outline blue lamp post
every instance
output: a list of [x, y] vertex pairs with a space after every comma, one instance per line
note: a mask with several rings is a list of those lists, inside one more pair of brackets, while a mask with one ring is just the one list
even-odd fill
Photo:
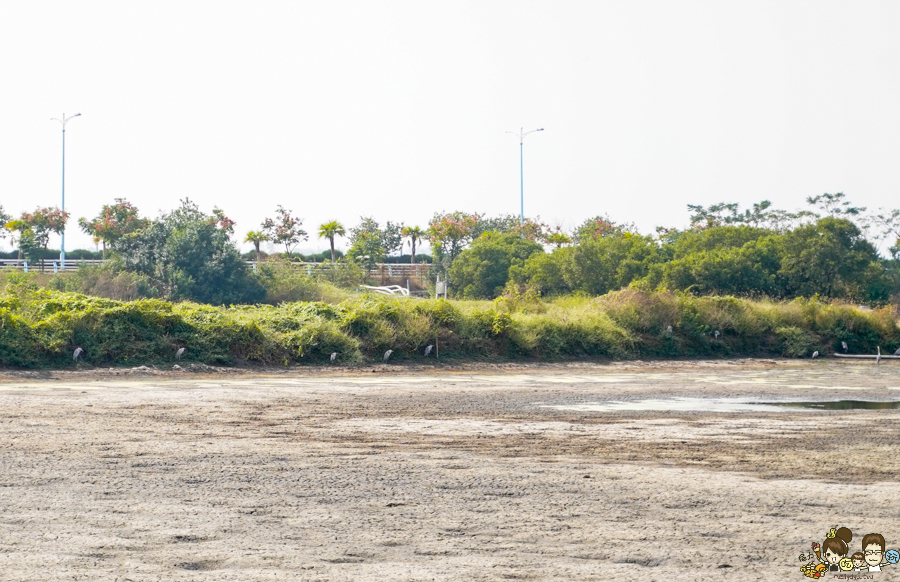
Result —
[[[63, 114], [62, 119], [52, 118], [51, 120], [60, 121], [62, 128], [62, 205], [61, 210], [65, 212], [65, 127], [68, 121], [82, 115], [79, 113], [68, 117]], [[65, 246], [64, 229], [61, 235], [61, 246], [60, 259], [61, 267], [65, 268]]]
[[523, 158], [523, 141], [525, 136], [535, 132], [544, 131], [544, 129], [540, 128], [524, 132], [522, 127], [519, 132], [508, 131], [505, 133], [509, 133], [518, 136], [520, 141], [520, 224], [524, 224], [524, 181]]

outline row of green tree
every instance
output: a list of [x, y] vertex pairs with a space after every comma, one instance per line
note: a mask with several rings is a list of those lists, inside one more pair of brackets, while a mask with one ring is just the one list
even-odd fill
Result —
[[[773, 209], [767, 200], [741, 213], [737, 204], [718, 204], [707, 207], [691, 205], [691, 227], [685, 230], [660, 228], [655, 236], [640, 235], [629, 225], [618, 225], [603, 216], [588, 220], [575, 230], [569, 240], [546, 252], [547, 237], [525, 236], [519, 231], [498, 229], [473, 239], [453, 257], [448, 270], [449, 279], [458, 296], [469, 298], [492, 298], [500, 295], [511, 286], [545, 296], [577, 292], [598, 295], [632, 285], [650, 289], [684, 290], [700, 294], [784, 297], [815, 296], [871, 301], [900, 300], [900, 209], [868, 215], [865, 208], [853, 207], [842, 193], [811, 197], [808, 201], [815, 209], [791, 213]], [[889, 259], [879, 255], [876, 244], [885, 240], [894, 241]]]
[[[900, 210], [867, 213], [865, 208], [854, 207], [842, 193], [810, 197], [811, 209], [791, 213], [776, 209], [766, 200], [742, 212], [737, 204], [689, 205], [692, 225], [686, 229], [658, 228], [656, 236], [640, 235], [632, 225], [619, 224], [598, 215], [568, 233], [530, 219], [523, 222], [513, 215], [489, 216], [460, 212], [436, 213], [426, 229], [388, 221], [383, 228], [371, 216], [349, 230], [336, 220], [320, 225], [318, 235], [331, 243], [330, 261], [355, 265], [377, 262], [410, 246], [410, 262], [416, 262], [417, 246], [427, 240], [433, 253], [434, 273], [448, 277], [457, 297], [496, 298], [510, 284], [544, 295], [578, 292], [597, 295], [633, 284], [654, 288], [678, 289], [703, 294], [730, 294], [786, 297], [818, 295], [880, 301], [900, 290]], [[160, 297], [219, 303], [253, 303], [265, 294], [259, 279], [249, 271], [233, 240], [234, 222], [218, 209], [207, 215], [187, 199], [175, 210], [153, 219], [142, 218], [135, 206], [119, 198], [90, 220], [81, 218], [78, 225], [113, 255], [112, 268], [131, 272], [144, 277]], [[20, 254], [33, 261], [46, 253], [50, 233], [62, 233], [69, 215], [55, 208], [40, 208], [13, 220], [0, 209], [0, 220], [18, 244]], [[254, 244], [258, 259], [265, 241], [284, 247], [286, 256], [295, 257], [295, 246], [308, 238], [300, 219], [279, 205], [275, 217], [265, 219], [258, 230], [248, 233], [243, 239]], [[335, 238], [349, 235], [351, 247], [343, 258], [334, 247]], [[893, 240], [892, 259], [879, 257], [875, 243]]]
[[[356, 261], [371, 264], [384, 261], [389, 257], [397, 256], [402, 257], [407, 244], [410, 249], [410, 263], [417, 263], [417, 245], [424, 237], [424, 231], [419, 227], [389, 221], [382, 227], [371, 217], [361, 217], [359, 224], [349, 230], [350, 248], [345, 255]], [[279, 205], [274, 218], [266, 218], [258, 229], [247, 233], [243, 242], [254, 244], [257, 261], [264, 257], [261, 248], [262, 244], [268, 242], [284, 248], [284, 256], [290, 257], [294, 255], [293, 250], [299, 244], [308, 240], [308, 233], [302, 228], [303, 220], [293, 215], [292, 211]], [[343, 253], [335, 249], [335, 238], [347, 236], [348, 229], [340, 222], [335, 220], [320, 224], [318, 231], [319, 238], [328, 240], [330, 245], [330, 260], [334, 262], [345, 257]]]
[[[141, 294], [175, 300], [187, 299], [216, 304], [261, 302], [267, 297], [267, 288], [283, 286], [273, 280], [283, 274], [278, 268], [249, 269], [234, 240], [234, 222], [216, 207], [210, 214], [202, 212], [192, 201], [183, 200], [179, 208], [153, 219], [142, 217], [138, 209], [125, 199], [116, 199], [113, 204], [104, 205], [96, 217], [78, 219], [79, 226], [103, 249], [100, 256], [111, 259], [105, 267], [111, 276], [124, 272], [137, 275]], [[279, 205], [274, 218], [265, 218], [259, 230], [248, 232], [243, 241], [254, 244], [256, 260], [263, 258], [261, 244], [268, 241], [285, 249], [277, 258], [292, 260], [329, 260], [335, 264], [328, 281], [356, 286], [363, 279], [365, 266], [384, 260], [392, 262], [430, 260], [430, 256], [417, 254], [417, 244], [426, 236], [422, 228], [389, 222], [383, 228], [371, 217], [362, 217], [359, 224], [349, 230], [335, 220], [319, 226], [319, 238], [330, 240], [330, 252], [314, 255], [303, 255], [295, 252], [297, 245], [309, 238], [302, 228], [302, 220], [292, 215], [290, 210]], [[55, 255], [47, 247], [51, 233], [63, 233], [70, 214], [55, 208], [39, 208], [14, 220], [0, 208], [0, 221], [6, 228], [0, 231], [0, 237], [11, 236], [18, 247], [18, 258], [34, 263]], [[349, 235], [351, 247], [346, 256], [334, 247], [335, 238]], [[410, 247], [411, 255], [402, 255], [404, 243]], [[77, 258], [86, 258], [76, 251]]]

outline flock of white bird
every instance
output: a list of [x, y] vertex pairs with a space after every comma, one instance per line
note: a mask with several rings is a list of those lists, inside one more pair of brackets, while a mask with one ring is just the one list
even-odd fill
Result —
[[[383, 362], [387, 363], [394, 352], [392, 349], [388, 349], [383, 356]], [[424, 357], [429, 357], [434, 347], [433, 345], [428, 345], [424, 350]], [[339, 352], [333, 352], [330, 356], [330, 363], [334, 364], [339, 356]]]
[[[80, 359], [84, 357], [85, 351], [80, 347], [76, 347], [73, 354], [73, 361], [77, 362]], [[180, 360], [186, 351], [186, 347], [180, 347], [175, 353], [175, 359]]]
[[[74, 350], [73, 361], [77, 361], [84, 356], [85, 352], [80, 346]], [[175, 359], [180, 360], [186, 351], [186, 347], [181, 347], [175, 353]], [[388, 362], [394, 351], [390, 349], [383, 354], [383, 362]], [[433, 349], [434, 345], [428, 345], [424, 350], [424, 357], [429, 357]], [[338, 351], [330, 354], [330, 363], [335, 363], [339, 355]], [[841, 341], [841, 346], [846, 354], [849, 350], [849, 346], [845, 341]], [[881, 355], [880, 346], [877, 349], [876, 363], [880, 363]], [[811, 356], [814, 360], [820, 356], [820, 351], [814, 351]], [[713, 334], [716, 340], [721, 336], [720, 332], [717, 329]], [[672, 334], [672, 326], [667, 326], [667, 332]], [[900, 356], [900, 347], [894, 353], [895, 356]]]
[[[877, 363], [881, 363], [880, 362], [882, 355], [879, 345], [877, 351], [875, 358]], [[849, 350], [848, 344], [842, 340], [841, 345], [844, 352], [847, 353]], [[820, 354], [819, 351], [814, 351], [811, 356], [813, 359], [818, 358]], [[893, 355], [896, 356], [900, 356], [900, 348], [898, 348]]]

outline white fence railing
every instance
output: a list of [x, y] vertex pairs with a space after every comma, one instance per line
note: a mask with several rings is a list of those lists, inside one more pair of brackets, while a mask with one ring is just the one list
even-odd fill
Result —
[[33, 262], [29, 262], [24, 260], [8, 259], [0, 259], [0, 269], [5, 269], [10, 268], [22, 270], [28, 272], [47, 272], [76, 271], [81, 265], [99, 265], [104, 263], [104, 260], [89, 259], [85, 260], [79, 259], [71, 259], [67, 258], [64, 264], [57, 259], [45, 259], [41, 261]]
[[[378, 281], [379, 285], [383, 286], [389, 283], [399, 283], [405, 286], [407, 280], [420, 288], [427, 286], [432, 265], [424, 263], [413, 264], [377, 263], [367, 271], [367, 280]], [[335, 265], [329, 262], [322, 263], [290, 262], [289, 265], [298, 269], [305, 269], [309, 275], [318, 272], [329, 272]], [[248, 265], [256, 269], [256, 261], [247, 261]], [[266, 263], [261, 261], [260, 266]]]
[[[420, 286], [424, 286], [428, 278], [431, 268], [431, 264], [408, 264], [378, 263], [368, 270], [367, 279], [379, 281], [380, 285], [393, 281], [404, 281], [408, 279]], [[8, 259], [0, 259], [0, 269], [17, 269], [29, 272], [49, 272], [54, 273], [70, 271], [75, 271], [83, 265], [103, 265], [106, 260], [90, 259], [85, 260], [67, 258], [64, 264], [57, 259], [46, 259], [42, 261], [30, 263], [24, 260]], [[334, 265], [330, 263], [289, 262], [290, 266], [299, 269], [304, 269], [310, 274], [317, 272], [329, 271]], [[255, 269], [257, 265], [256, 261], [247, 261], [248, 266]]]

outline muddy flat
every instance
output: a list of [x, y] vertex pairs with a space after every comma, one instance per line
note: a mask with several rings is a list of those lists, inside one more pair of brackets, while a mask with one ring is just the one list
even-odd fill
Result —
[[[851, 553], [866, 533], [883, 533], [890, 549], [900, 546], [900, 415], [900, 365], [848, 362], [731, 361], [713, 362], [436, 367], [381, 366], [344, 372], [303, 369], [277, 373], [198, 374], [144, 370], [0, 375], [0, 571], [2, 580], [166, 581], [671, 580], [803, 579], [798, 556], [837, 525], [852, 529]], [[886, 567], [874, 578], [899, 579], [900, 564]]]

